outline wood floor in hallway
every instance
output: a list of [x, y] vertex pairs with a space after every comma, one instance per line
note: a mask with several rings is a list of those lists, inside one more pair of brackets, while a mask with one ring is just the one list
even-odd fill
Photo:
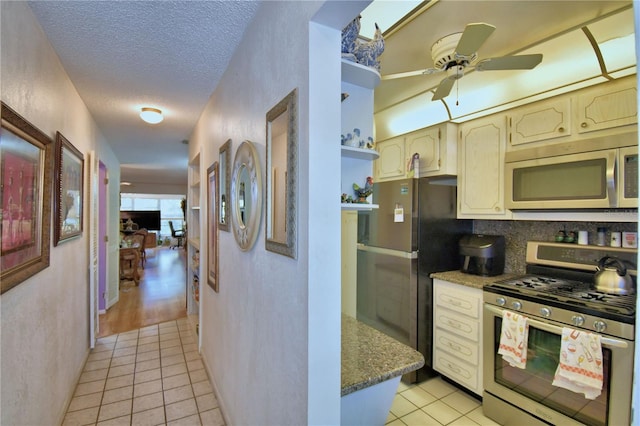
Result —
[[166, 247], [159, 247], [147, 251], [147, 259], [144, 269], [140, 269], [140, 284], [136, 287], [133, 281], [121, 280], [119, 301], [107, 310], [106, 314], [99, 315], [99, 338], [144, 327], [150, 325], [182, 318], [186, 316], [185, 282], [186, 278], [186, 260], [185, 249], [170, 249]]

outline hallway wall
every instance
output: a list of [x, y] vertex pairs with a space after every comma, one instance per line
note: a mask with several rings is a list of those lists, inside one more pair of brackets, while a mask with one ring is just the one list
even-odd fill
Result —
[[[242, 253], [231, 232], [219, 232], [219, 293], [214, 292], [202, 279], [200, 289], [200, 327], [203, 359], [210, 373], [228, 424], [298, 425], [303, 424], [338, 424], [340, 419], [340, 211], [338, 195], [340, 191], [340, 51], [341, 29], [363, 9], [365, 2], [263, 2], [190, 137], [190, 159], [200, 150], [202, 172], [218, 159], [218, 149], [228, 138], [232, 139], [232, 159], [243, 140], [253, 141], [259, 154], [262, 180], [264, 186], [266, 146], [266, 113], [294, 88], [298, 89], [299, 132], [298, 173], [298, 256], [296, 260], [265, 250], [264, 199], [257, 241], [251, 250]], [[200, 253], [204, 277], [206, 272], [207, 247], [203, 242]], [[207, 242], [206, 224], [204, 218], [199, 241]], [[205, 198], [200, 204], [202, 218], [208, 217]]]
[[[1, 424], [14, 425], [60, 424], [89, 350], [88, 303], [88, 185], [85, 184], [84, 228], [82, 236], [53, 247], [51, 238], [50, 266], [0, 296], [1, 318]], [[52, 139], [58, 130], [85, 155], [85, 182], [87, 182], [88, 162], [88, 151], [95, 150], [97, 155], [108, 167], [111, 182], [119, 182], [119, 163], [94, 122], [26, 2], [0, 2], [1, 24], [1, 99]], [[119, 186], [109, 185], [108, 201], [110, 210], [108, 226], [110, 241], [118, 242], [118, 198]], [[113, 256], [108, 265], [108, 280], [118, 282], [117, 258]]]

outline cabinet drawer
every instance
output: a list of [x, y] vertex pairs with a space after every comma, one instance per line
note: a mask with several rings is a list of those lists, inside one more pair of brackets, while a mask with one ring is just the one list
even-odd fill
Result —
[[474, 289], [466, 289], [465, 287], [457, 286], [461, 288], [454, 288], [450, 286], [445, 287], [439, 285], [435, 287], [435, 295], [436, 305], [449, 309], [473, 318], [479, 318], [480, 312], [481, 292], [478, 290], [476, 295]]
[[434, 311], [434, 326], [455, 334], [475, 342], [479, 342], [479, 330], [480, 328], [478, 320], [466, 317], [454, 311], [446, 309], [436, 308]]
[[481, 394], [482, 390], [479, 385], [479, 368], [463, 362], [443, 351], [436, 349], [434, 352], [434, 366], [435, 370], [448, 377], [460, 384], [468, 388], [477, 394]]
[[436, 349], [444, 351], [461, 359], [473, 365], [479, 365], [479, 346], [478, 342], [473, 342], [463, 339], [436, 327], [434, 339], [434, 346]]

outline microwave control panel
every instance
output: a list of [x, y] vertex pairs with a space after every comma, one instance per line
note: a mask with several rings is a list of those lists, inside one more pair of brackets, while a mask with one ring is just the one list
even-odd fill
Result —
[[630, 199], [634, 198], [638, 198], [638, 153], [634, 154], [624, 155], [623, 161], [624, 179], [624, 197]]

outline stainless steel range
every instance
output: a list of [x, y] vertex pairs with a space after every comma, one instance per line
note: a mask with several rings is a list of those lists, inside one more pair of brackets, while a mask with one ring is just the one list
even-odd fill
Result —
[[[525, 275], [493, 283], [484, 287], [483, 342], [484, 360], [483, 364], [484, 384], [483, 404], [485, 415], [502, 424], [625, 425], [631, 423], [631, 402], [636, 300], [636, 294], [619, 295], [596, 290], [593, 281], [599, 260], [606, 256], [613, 256], [628, 264], [637, 264], [637, 249], [628, 249], [530, 241], [527, 245], [527, 266]], [[602, 342], [604, 380], [602, 392], [595, 400], [586, 399], [582, 394], [551, 385], [559, 362], [562, 331], [563, 326], [599, 334]], [[525, 369], [514, 367], [502, 359], [498, 352], [503, 315], [505, 311], [517, 312], [528, 318], [527, 362]], [[629, 270], [635, 287], [637, 273], [634, 267]]]

